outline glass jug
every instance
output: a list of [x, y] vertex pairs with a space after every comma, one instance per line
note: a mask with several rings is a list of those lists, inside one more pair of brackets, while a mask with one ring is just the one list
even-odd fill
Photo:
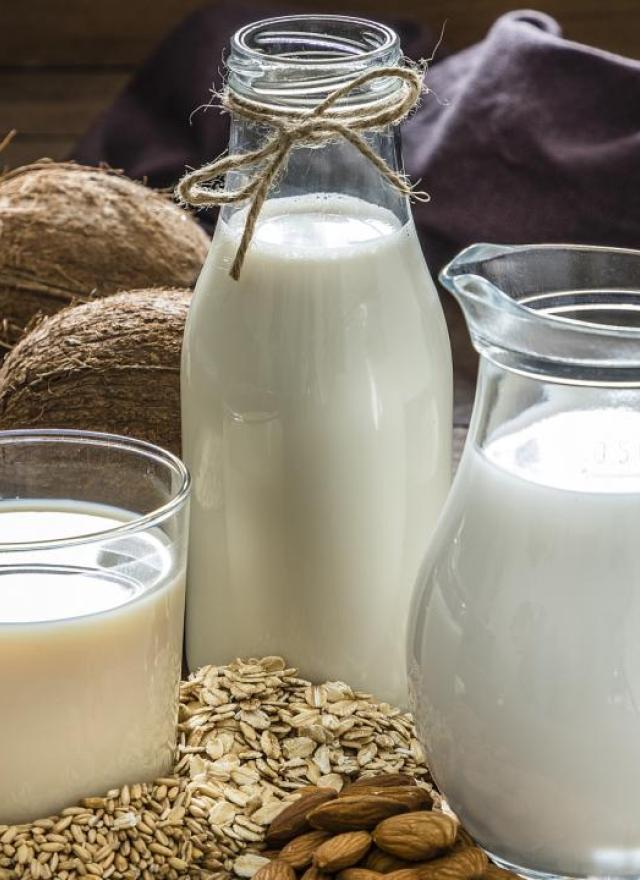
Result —
[[[195, 291], [185, 333], [182, 376], [183, 450], [194, 481], [188, 580], [187, 655], [190, 668], [239, 656], [283, 655], [305, 676], [319, 681], [338, 678], [396, 704], [406, 704], [406, 625], [412, 588], [430, 536], [450, 486], [452, 370], [448, 337], [440, 302], [423, 257], [406, 196], [390, 186], [373, 163], [343, 137], [320, 144], [298, 144], [262, 209], [238, 281], [228, 275], [246, 219], [246, 204], [223, 207], [210, 251]], [[346, 17], [299, 15], [252, 23], [234, 35], [228, 60], [230, 91], [274, 112], [309, 112], [334, 90], [373, 70], [403, 64], [398, 35], [382, 24]], [[366, 81], [340, 100], [339, 110], [376, 107], [403, 88], [397, 76]], [[244, 153], [262, 146], [272, 130], [238, 113], [231, 118], [230, 153]], [[368, 147], [394, 171], [402, 170], [398, 128], [388, 127], [365, 132]], [[233, 171], [235, 188], [248, 183], [242, 172]]]
[[474, 414], [458, 473], [419, 577], [412, 604], [408, 654], [411, 703], [435, 779], [464, 826], [499, 863], [526, 876], [627, 877], [640, 875], [640, 388], [640, 252], [596, 247], [549, 245], [514, 247], [475, 245], [462, 252], [441, 274], [441, 280], [462, 305], [474, 345], [482, 357]]

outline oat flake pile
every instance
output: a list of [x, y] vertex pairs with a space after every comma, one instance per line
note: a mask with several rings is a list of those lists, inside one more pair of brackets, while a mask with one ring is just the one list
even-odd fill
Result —
[[427, 781], [428, 775], [410, 716], [338, 681], [316, 686], [302, 679], [278, 657], [241, 661], [224, 666], [203, 668], [181, 686], [179, 741], [175, 775], [151, 784], [133, 784], [99, 797], [91, 797], [53, 817], [18, 826], [0, 825], [0, 879], [69, 880], [80, 877], [186, 880], [229, 874], [250, 877], [260, 864], [242, 854], [261, 849], [265, 829], [285, 804], [295, 799], [296, 790], [310, 784], [340, 789], [345, 781], [370, 772], [408, 772]]

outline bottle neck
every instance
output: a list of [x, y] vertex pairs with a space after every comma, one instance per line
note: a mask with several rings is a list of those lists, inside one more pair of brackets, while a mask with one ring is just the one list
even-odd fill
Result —
[[[320, 146], [294, 146], [276, 185], [269, 194], [267, 200], [297, 196], [328, 194], [353, 197], [390, 211], [403, 226], [410, 217], [408, 199], [385, 181], [374, 164], [355, 147], [343, 138], [336, 139]], [[273, 133], [271, 128], [233, 115], [231, 122], [229, 153], [242, 153], [261, 148]], [[395, 172], [403, 172], [399, 127], [389, 126], [381, 130], [361, 134], [369, 148]], [[236, 188], [246, 185], [259, 169], [252, 168], [241, 172], [231, 172], [226, 185]], [[230, 205], [223, 208], [223, 216], [226, 221], [242, 207]]]

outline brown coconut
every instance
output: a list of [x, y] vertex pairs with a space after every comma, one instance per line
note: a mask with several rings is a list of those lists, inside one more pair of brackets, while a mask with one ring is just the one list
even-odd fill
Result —
[[189, 214], [171, 201], [170, 197], [129, 179], [121, 173], [67, 163], [44, 161], [5, 173], [0, 178], [0, 317], [2, 336], [10, 344], [18, 339], [23, 329], [37, 313], [52, 314], [73, 302], [108, 295], [117, 291], [153, 287], [192, 287], [206, 255], [209, 238]]
[[71, 307], [39, 322], [14, 348], [0, 368], [0, 429], [27, 428], [68, 428], [116, 433], [144, 439], [180, 455], [180, 355], [185, 321], [190, 300], [190, 290], [147, 289], [115, 294], [106, 298]]

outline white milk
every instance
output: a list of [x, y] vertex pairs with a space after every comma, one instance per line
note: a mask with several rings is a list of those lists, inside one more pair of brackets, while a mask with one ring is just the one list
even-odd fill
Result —
[[490, 851], [517, 865], [577, 876], [619, 876], [640, 874], [638, 815], [640, 784], [640, 413], [629, 408], [562, 413], [538, 411], [536, 424], [511, 425], [481, 453], [475, 447], [467, 450], [425, 570], [431, 569], [432, 592], [421, 637], [421, 671], [412, 670], [416, 694], [421, 693], [419, 721], [438, 782], [470, 832]]
[[[147, 532], [91, 544], [70, 545], [48, 553], [4, 552], [0, 556], [0, 823], [16, 823], [47, 816], [85, 796], [101, 794], [121, 784], [152, 779], [170, 770], [176, 729], [177, 687], [180, 675], [184, 585], [184, 573], [173, 574], [171, 551], [159, 533]], [[123, 524], [131, 516], [113, 508], [62, 503], [52, 510], [50, 501], [23, 503], [0, 502], [0, 543], [37, 541], [91, 534]]]
[[441, 309], [411, 222], [402, 228], [390, 212], [349, 196], [320, 195], [270, 200], [264, 208], [238, 283], [227, 276], [244, 217], [236, 214], [231, 227], [220, 221], [189, 315], [183, 359], [183, 450], [194, 479], [188, 583], [187, 651], [190, 668], [236, 656], [281, 653], [311, 679], [342, 678], [395, 702], [406, 703], [404, 633], [411, 587], [426, 544], [450, 483], [451, 369], [448, 339]]

